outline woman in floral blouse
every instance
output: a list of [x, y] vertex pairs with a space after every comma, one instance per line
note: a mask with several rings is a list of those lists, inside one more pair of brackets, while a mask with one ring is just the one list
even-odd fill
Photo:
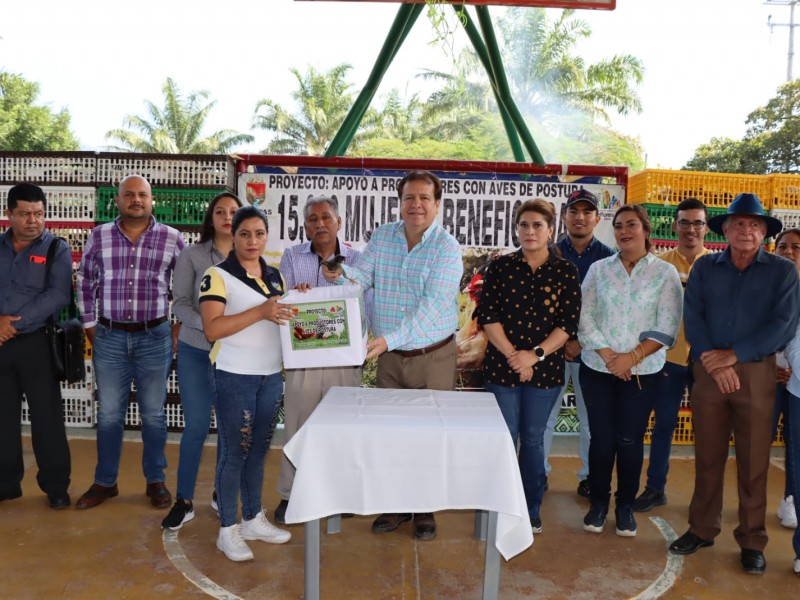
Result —
[[657, 378], [665, 363], [666, 349], [673, 345], [682, 319], [682, 288], [676, 268], [650, 253], [650, 221], [644, 209], [637, 205], [626, 205], [618, 208], [613, 220], [615, 238], [619, 251], [616, 255], [594, 263], [590, 268], [582, 286], [583, 302], [578, 338], [583, 350], [580, 377], [592, 433], [589, 454], [591, 507], [584, 520], [584, 529], [596, 533], [603, 531], [609, 506], [612, 474], [615, 462], [617, 466], [616, 516], [616, 534], [626, 537], [636, 536], [636, 524], [633, 514], [633, 505], [638, 488], [643, 459], [643, 439], [652, 408]]
[[515, 222], [520, 250], [494, 259], [486, 271], [477, 317], [490, 342], [483, 362], [483, 372], [486, 389], [494, 394], [508, 426], [515, 445], [520, 437], [519, 462], [530, 520], [534, 533], [540, 533], [542, 529], [540, 511], [546, 478], [544, 466], [543, 437], [546, 424], [564, 381], [564, 362], [563, 345], [577, 330], [580, 313], [581, 293], [577, 268], [551, 251], [549, 244], [554, 236], [555, 210], [551, 204], [543, 200], [530, 200], [523, 203], [517, 211]]

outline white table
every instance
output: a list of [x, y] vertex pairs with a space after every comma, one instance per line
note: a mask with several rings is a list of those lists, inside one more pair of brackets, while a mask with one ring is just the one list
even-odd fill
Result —
[[483, 594], [485, 599], [496, 598], [499, 590], [499, 553], [507, 560], [533, 545], [533, 538], [515, 450], [505, 422], [492, 393], [478, 393], [333, 387], [326, 395], [309, 419], [284, 448], [284, 452], [297, 469], [286, 515], [286, 523], [305, 523], [305, 598], [319, 598], [319, 519], [346, 513], [366, 515], [399, 512], [423, 513], [451, 509], [475, 509], [489, 512]]

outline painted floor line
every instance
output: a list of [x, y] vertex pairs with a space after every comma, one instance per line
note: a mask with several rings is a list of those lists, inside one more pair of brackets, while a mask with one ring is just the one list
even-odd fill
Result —
[[[664, 569], [659, 577], [649, 586], [639, 594], [629, 600], [654, 600], [660, 597], [673, 587], [677, 578], [681, 574], [683, 563], [683, 557], [667, 551], [667, 562]], [[650, 521], [658, 528], [668, 544], [677, 539], [677, 534], [665, 520], [659, 517], [650, 517]]]
[[195, 567], [185, 554], [179, 541], [178, 536], [178, 532], [165, 529], [162, 536], [163, 544], [168, 558], [179, 572], [189, 581], [209, 596], [222, 600], [242, 600], [240, 597], [223, 588], [211, 580]]

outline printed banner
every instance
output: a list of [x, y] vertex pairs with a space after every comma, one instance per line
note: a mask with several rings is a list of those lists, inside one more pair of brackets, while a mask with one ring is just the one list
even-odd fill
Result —
[[[464, 269], [459, 300], [458, 361], [461, 387], [481, 387], [480, 369], [487, 342], [485, 335], [472, 317], [478, 303], [485, 269], [491, 259], [519, 248], [513, 223], [517, 208], [527, 199], [538, 198], [552, 202], [557, 215], [556, 240], [566, 235], [563, 219], [567, 197], [574, 191], [583, 188], [595, 194], [600, 202], [602, 219], [595, 231], [596, 236], [611, 247], [615, 245], [611, 223], [614, 211], [625, 202], [625, 188], [620, 185], [602, 183], [593, 177], [564, 182], [553, 178], [517, 175], [436, 172], [442, 180], [443, 194], [437, 221], [462, 244]], [[268, 216], [269, 230], [266, 257], [271, 264], [278, 266], [284, 248], [306, 241], [303, 213], [306, 201], [311, 196], [326, 195], [337, 199], [342, 224], [339, 235], [341, 241], [357, 249], [364, 248], [373, 230], [384, 223], [399, 221], [401, 208], [395, 187], [406, 172], [392, 171], [338, 170], [334, 174], [325, 169], [294, 169], [290, 172], [276, 167], [257, 167], [259, 172], [239, 175], [239, 196], [248, 203], [263, 209]]]

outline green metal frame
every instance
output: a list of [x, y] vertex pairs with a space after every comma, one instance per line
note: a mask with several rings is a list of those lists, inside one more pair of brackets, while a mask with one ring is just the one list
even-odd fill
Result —
[[[488, 6], [476, 6], [480, 33], [464, 6], [451, 5], [456, 12], [489, 78], [516, 162], [528, 162], [524, 150], [528, 152], [534, 164], [545, 165], [544, 159], [511, 95], [490, 15]], [[366, 83], [325, 153], [324, 157], [343, 156], [350, 144], [386, 72], [408, 34], [424, 8], [425, 4], [401, 4], [374, 66]]]

